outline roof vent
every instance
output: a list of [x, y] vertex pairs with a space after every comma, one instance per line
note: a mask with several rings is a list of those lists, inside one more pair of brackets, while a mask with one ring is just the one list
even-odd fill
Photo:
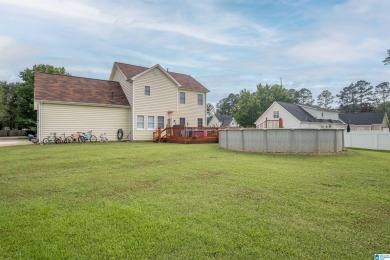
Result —
[[169, 68], [167, 68], [166, 71], [169, 72]]

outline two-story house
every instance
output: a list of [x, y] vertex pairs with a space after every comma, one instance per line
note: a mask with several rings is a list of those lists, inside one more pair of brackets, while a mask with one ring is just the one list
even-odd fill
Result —
[[201, 126], [206, 125], [206, 97], [208, 89], [189, 75], [166, 71], [158, 64], [150, 68], [115, 62], [109, 80], [101, 80], [63, 75], [57, 75], [35, 72], [34, 95], [34, 106], [38, 113], [37, 133], [39, 141], [54, 132], [58, 134], [63, 133], [67, 135], [78, 132], [85, 132], [91, 130], [97, 135], [101, 133], [106, 133], [109, 140], [115, 141], [118, 129], [122, 129], [131, 141], [153, 140], [153, 132], [158, 128], [164, 128], [168, 125]]

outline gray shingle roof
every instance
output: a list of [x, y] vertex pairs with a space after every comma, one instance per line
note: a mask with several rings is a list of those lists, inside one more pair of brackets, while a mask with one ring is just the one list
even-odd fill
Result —
[[325, 119], [318, 119], [313, 116], [305, 110], [300, 106], [296, 104], [289, 103], [277, 101], [278, 105], [279, 104], [300, 121], [309, 122], [318, 122], [337, 123], [343, 123], [339, 120]]
[[234, 118], [230, 115], [216, 115], [217, 119], [223, 124], [220, 126], [229, 126], [233, 119]]
[[342, 113], [339, 115], [340, 119], [346, 123], [346, 124], [363, 125], [382, 124], [383, 120], [384, 120], [385, 112], [362, 112], [360, 113]]

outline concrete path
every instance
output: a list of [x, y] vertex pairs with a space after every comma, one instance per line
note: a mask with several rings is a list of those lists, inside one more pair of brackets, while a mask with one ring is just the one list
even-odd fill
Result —
[[32, 143], [33, 142], [29, 142], [27, 137], [0, 137], [0, 147], [10, 146], [23, 145], [31, 145]]

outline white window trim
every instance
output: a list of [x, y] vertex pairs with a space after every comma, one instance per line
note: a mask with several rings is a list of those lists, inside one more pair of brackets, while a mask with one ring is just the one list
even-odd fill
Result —
[[[151, 96], [151, 87], [149, 85], [145, 85], [144, 88], [144, 96]], [[146, 90], [147, 86], [149, 89], [149, 95], [146, 95]]]
[[279, 119], [280, 117], [279, 111], [273, 111], [273, 118], [275, 119]]
[[[155, 119], [154, 121], [155, 117], [153, 116], [147, 116], [148, 121], [147, 124], [147, 129], [150, 130], [154, 130], [155, 128]], [[152, 117], [153, 119], [153, 128], [150, 128], [149, 125], [149, 118]]]
[[[186, 93], [184, 92], [179, 92], [179, 104], [185, 105], [186, 103]], [[182, 101], [181, 97], [181, 93], [184, 93], [184, 103], [181, 103], [181, 99]]]
[[165, 127], [165, 116], [161, 116], [157, 116], [157, 128], [159, 128], [159, 118], [162, 117], [163, 121], [162, 123], [162, 127], [160, 128], [164, 129]]
[[[145, 128], [145, 116], [143, 115], [137, 115], [136, 119], [137, 117], [137, 130], [144, 130]], [[138, 120], [138, 118], [142, 116], [143, 118], [143, 128], [139, 128], [138, 125], [139, 121]]]
[[[204, 102], [203, 94], [197, 94], [197, 105], [199, 106], [203, 106]], [[199, 104], [199, 100], [200, 102], [199, 97], [201, 97], [201, 99], [202, 103], [201, 101], [202, 104]]]

